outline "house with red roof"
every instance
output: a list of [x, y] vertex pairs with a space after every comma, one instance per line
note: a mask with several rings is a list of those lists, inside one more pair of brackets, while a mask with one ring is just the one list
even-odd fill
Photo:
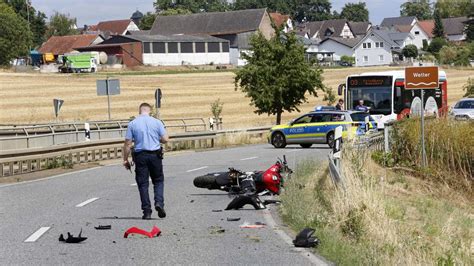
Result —
[[136, 23], [131, 19], [125, 19], [121, 20], [101, 21], [97, 25], [93, 25], [85, 26], [82, 32], [89, 33], [95, 33], [103, 35], [106, 39], [113, 35], [125, 35], [133, 31], [138, 31], [140, 30]]
[[59, 55], [63, 55], [71, 52], [76, 51], [75, 48], [94, 45], [98, 44], [104, 41], [104, 39], [101, 35], [97, 34], [84, 34], [82, 35], [56, 36], [51, 37], [44, 43], [42, 45], [38, 50], [42, 54], [48, 53], [52, 53], [56, 57]]
[[293, 22], [289, 15], [285, 15], [277, 12], [273, 13], [269, 13], [270, 16], [274, 24], [278, 27], [283, 27], [283, 31], [287, 33], [288, 32], [292, 31], [294, 27]]

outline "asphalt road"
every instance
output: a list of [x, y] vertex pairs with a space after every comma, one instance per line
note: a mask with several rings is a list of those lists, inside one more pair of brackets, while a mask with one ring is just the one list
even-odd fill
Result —
[[[325, 159], [328, 152], [324, 144], [311, 149], [289, 148], [282, 150], [275, 149], [268, 145], [255, 145], [229, 149], [198, 152], [188, 152], [166, 157], [164, 162], [165, 172], [165, 199], [167, 218], [159, 219], [154, 211], [152, 221], [142, 221], [138, 191], [132, 174], [118, 165], [105, 166], [31, 182], [0, 186], [0, 265], [23, 264], [45, 265], [74, 264], [241, 264], [307, 265], [317, 262], [311, 257], [292, 247], [286, 242], [277, 226], [271, 224], [268, 211], [256, 211], [250, 206], [243, 210], [215, 212], [211, 210], [224, 209], [231, 200], [226, 193], [195, 188], [192, 182], [195, 176], [216, 171], [225, 171], [229, 166], [248, 171], [265, 169], [275, 162], [277, 157], [286, 154], [291, 168], [299, 161], [309, 158]], [[152, 239], [137, 237], [125, 239], [122, 234], [133, 225], [149, 231], [154, 224], [162, 230], [162, 235]], [[81, 229], [88, 240], [79, 244], [66, 244], [58, 241], [59, 234], [70, 232], [77, 235]], [[264, 229], [240, 229], [239, 224], [261, 222], [269, 224]], [[112, 225], [112, 230], [96, 231], [93, 226]], [[227, 217], [241, 217], [239, 222], [228, 222]], [[213, 226], [225, 229], [224, 233], [214, 233]]]

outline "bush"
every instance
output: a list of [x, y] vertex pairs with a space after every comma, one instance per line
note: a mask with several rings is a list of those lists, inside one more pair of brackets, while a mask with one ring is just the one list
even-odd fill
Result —
[[418, 55], [418, 50], [416, 46], [412, 44], [408, 44], [410, 45], [406, 45], [402, 50], [402, 53], [404, 57], [409, 58], [416, 58]]
[[443, 64], [450, 65], [454, 63], [457, 57], [457, 49], [453, 47], [447, 46], [445, 46], [441, 48], [439, 52], [439, 60], [440, 64]]
[[440, 51], [443, 46], [447, 45], [447, 41], [443, 38], [434, 38], [431, 42], [429, 46], [428, 47], [428, 51], [431, 53], [436, 55]]
[[471, 121], [463, 122], [440, 118], [436, 119], [427, 120], [425, 124], [425, 137], [426, 153], [428, 164], [428, 169], [420, 169], [421, 162], [420, 127], [420, 119], [407, 119], [394, 125], [392, 144], [392, 154], [395, 161], [400, 164], [415, 168], [423, 176], [455, 187], [462, 188], [472, 192], [474, 168], [474, 138], [468, 136], [474, 136], [474, 125]]
[[470, 51], [469, 47], [465, 46], [463, 47], [458, 47], [457, 49], [457, 53], [456, 58], [454, 64], [457, 66], [468, 66], [470, 65], [470, 61], [469, 60], [471, 51]]
[[336, 95], [331, 87], [325, 87], [324, 90], [325, 94], [323, 98], [323, 101], [327, 102], [328, 107], [329, 106], [333, 105], [336, 101], [337, 96]]
[[352, 64], [355, 64], [355, 57], [347, 56], [348, 55], [343, 55], [342, 57], [341, 55], [340, 61]]
[[470, 80], [472, 79], [470, 78], [469, 77], [467, 82], [463, 87], [463, 91], [464, 89], [465, 93], [463, 97], [474, 97], [474, 80]]
[[218, 99], [212, 103], [211, 104], [211, 112], [214, 118], [219, 119], [223, 110], [223, 103], [220, 102], [220, 98]]
[[427, 51], [428, 49], [428, 45], [429, 47], [428, 41], [425, 39], [423, 39], [422, 44], [422, 49], [423, 51]]

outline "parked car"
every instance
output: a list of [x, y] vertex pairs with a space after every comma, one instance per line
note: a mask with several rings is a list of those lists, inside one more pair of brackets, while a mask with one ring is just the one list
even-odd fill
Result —
[[341, 61], [339, 63], [340, 66], [344, 66], [351, 67], [352, 65], [352, 63], [351, 62]]
[[450, 111], [450, 116], [457, 120], [474, 120], [474, 98], [464, 98], [457, 102], [454, 106]]
[[364, 131], [365, 127], [365, 118], [369, 116], [369, 129], [376, 129], [376, 123], [368, 113], [357, 111], [352, 111], [322, 110], [320, 111], [314, 111], [299, 117], [287, 124], [279, 125], [272, 127], [268, 135], [268, 142], [276, 148], [283, 148], [290, 144], [298, 144], [304, 148], [308, 148], [315, 144], [327, 144], [332, 148], [334, 144], [334, 136], [335, 128], [339, 126], [343, 126], [343, 138], [348, 137], [348, 131], [351, 130], [352, 136]]

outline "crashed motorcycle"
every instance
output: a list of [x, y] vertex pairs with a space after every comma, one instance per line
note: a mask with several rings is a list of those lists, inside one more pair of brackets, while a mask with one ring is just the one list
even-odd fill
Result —
[[199, 188], [206, 188], [210, 190], [220, 190], [228, 192], [231, 195], [236, 196], [232, 202], [227, 206], [226, 210], [242, 208], [245, 204], [251, 204], [256, 209], [264, 209], [267, 204], [274, 203], [276, 201], [261, 201], [259, 196], [270, 195], [279, 195], [283, 186], [285, 181], [291, 177], [292, 171], [289, 167], [285, 155], [282, 159], [278, 158], [277, 162], [265, 171], [244, 172], [230, 167], [228, 172], [221, 172], [209, 173], [205, 175], [194, 178], [194, 185]]

